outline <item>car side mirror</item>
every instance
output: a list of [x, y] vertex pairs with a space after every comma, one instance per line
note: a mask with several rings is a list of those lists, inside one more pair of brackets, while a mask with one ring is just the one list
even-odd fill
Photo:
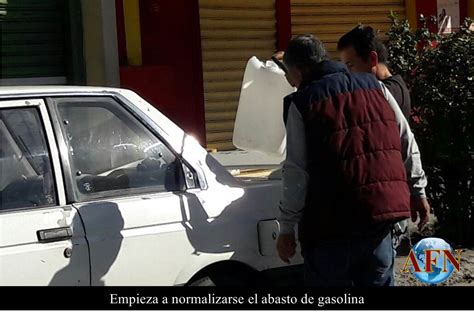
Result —
[[165, 189], [168, 191], [186, 191], [185, 179], [183, 169], [179, 160], [176, 160], [171, 163], [167, 165], [165, 176]]

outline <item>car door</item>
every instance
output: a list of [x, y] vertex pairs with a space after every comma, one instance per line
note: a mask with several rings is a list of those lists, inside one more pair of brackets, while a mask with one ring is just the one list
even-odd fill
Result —
[[26, 100], [0, 101], [0, 285], [89, 285], [89, 261], [87, 245], [82, 224], [77, 212], [73, 207], [66, 204], [62, 177], [56, 144], [45, 103], [40, 99], [30, 99]]
[[112, 96], [55, 98], [50, 100], [51, 109], [55, 116], [56, 128], [62, 135], [65, 146], [61, 152], [67, 180], [68, 198], [73, 201], [83, 220], [87, 239], [90, 249], [91, 285], [175, 285], [179, 274], [185, 267], [194, 250], [188, 239], [183, 225], [186, 200], [184, 195], [185, 181], [191, 189], [197, 185], [192, 175], [185, 180], [183, 174], [182, 163], [174, 152], [128, 108]]

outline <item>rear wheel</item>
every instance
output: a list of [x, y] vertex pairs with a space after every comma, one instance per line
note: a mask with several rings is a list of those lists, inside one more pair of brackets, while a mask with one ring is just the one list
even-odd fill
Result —
[[236, 268], [232, 266], [219, 265], [202, 272], [196, 275], [188, 284], [188, 286], [210, 286], [239, 287], [258, 286], [261, 282], [261, 275], [256, 271], [249, 268], [240, 267]]

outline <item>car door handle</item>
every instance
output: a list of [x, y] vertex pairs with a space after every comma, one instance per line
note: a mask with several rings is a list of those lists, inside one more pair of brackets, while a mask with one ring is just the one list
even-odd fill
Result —
[[72, 229], [69, 227], [64, 227], [62, 228], [58, 228], [41, 230], [37, 231], [37, 235], [39, 242], [51, 242], [69, 239], [72, 238]]

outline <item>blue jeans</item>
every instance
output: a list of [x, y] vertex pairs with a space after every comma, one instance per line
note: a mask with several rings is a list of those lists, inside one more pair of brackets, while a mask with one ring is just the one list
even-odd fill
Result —
[[372, 237], [363, 239], [328, 241], [319, 242], [315, 245], [303, 247], [305, 285], [310, 286], [394, 286], [394, 252], [391, 232], [381, 237]]

